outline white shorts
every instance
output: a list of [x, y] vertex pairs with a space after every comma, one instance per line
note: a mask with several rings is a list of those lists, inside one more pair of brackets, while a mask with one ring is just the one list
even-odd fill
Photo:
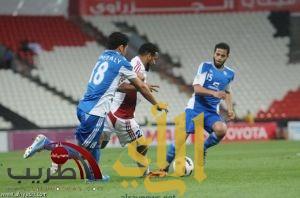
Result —
[[109, 141], [112, 133], [115, 132], [119, 139], [121, 146], [125, 146], [128, 143], [130, 143], [139, 138], [143, 136], [143, 132], [140, 128], [139, 124], [136, 122], [134, 118], [130, 119], [122, 119], [115, 116], [110, 112], [106, 117], [106, 119], [103, 132], [103, 136], [101, 139], [104, 141]]

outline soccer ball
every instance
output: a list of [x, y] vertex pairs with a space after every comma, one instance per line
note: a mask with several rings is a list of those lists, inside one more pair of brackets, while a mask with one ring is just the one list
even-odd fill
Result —
[[174, 160], [173, 164], [173, 168], [175, 175], [180, 176], [187, 176], [191, 175], [194, 169], [194, 165], [192, 159], [186, 156], [182, 158], [178, 158]]

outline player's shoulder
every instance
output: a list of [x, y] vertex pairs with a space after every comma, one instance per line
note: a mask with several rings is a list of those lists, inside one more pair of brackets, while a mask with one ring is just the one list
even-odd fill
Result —
[[228, 66], [224, 66], [224, 67], [227, 72], [232, 74], [233, 76], [235, 73], [235, 71], [231, 68]]
[[229, 77], [233, 80], [235, 75], [235, 71], [231, 68], [227, 66], [224, 66], [226, 72]]
[[118, 58], [120, 61], [119, 65], [120, 64], [122, 66], [127, 67], [131, 67], [131, 65], [129, 61], [128, 62], [127, 58], [120, 54], [119, 53]]
[[140, 64], [140, 58], [137, 56], [136, 56], [132, 58], [130, 62], [133, 67], [138, 64]]
[[135, 57], [131, 59], [131, 64], [136, 72], [143, 70], [144, 70], [144, 65], [139, 56], [135, 56]]
[[126, 59], [127, 58], [122, 55], [120, 55], [120, 59], [123, 61], [128, 62], [130, 62]]
[[126, 57], [121, 54], [122, 53], [118, 53], [115, 55], [119, 58], [117, 59], [120, 59], [121, 63], [125, 63], [123, 62], [128, 63], [129, 62]]
[[115, 51], [117, 50], [105, 50], [100, 56], [99, 58], [105, 59], [109, 61], [111, 61], [117, 63], [121, 63], [121, 64], [125, 62], [125, 63], [129, 61], [121, 54], [122, 53]]
[[136, 56], [132, 58], [131, 61], [132, 62], [136, 62], [140, 60], [139, 57], [140, 56]]
[[212, 62], [208, 61], [203, 61], [205, 62], [201, 62], [198, 68], [198, 73], [203, 73], [209, 71], [209, 68], [210, 70], [213, 66]]

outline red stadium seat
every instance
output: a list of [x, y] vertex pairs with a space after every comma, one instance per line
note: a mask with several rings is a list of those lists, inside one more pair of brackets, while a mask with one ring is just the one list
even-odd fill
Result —
[[290, 91], [284, 96], [282, 100], [279, 101], [275, 100], [272, 102], [269, 108], [266, 112], [260, 111], [257, 114], [257, 118], [262, 120], [266, 118], [269, 119], [279, 119], [283, 118], [288, 119], [300, 119], [300, 109], [299, 105], [300, 101], [300, 89], [299, 89], [295, 91]]
[[62, 16], [19, 16], [15, 17], [9, 16], [0, 16], [0, 42], [6, 46], [12, 48], [16, 53], [20, 47], [20, 42], [26, 40], [30, 42], [36, 42], [40, 44], [44, 50], [52, 50], [54, 46], [83, 46], [86, 41], [90, 41], [95, 40], [90, 37], [82, 33], [80, 29], [75, 25], [66, 19]]

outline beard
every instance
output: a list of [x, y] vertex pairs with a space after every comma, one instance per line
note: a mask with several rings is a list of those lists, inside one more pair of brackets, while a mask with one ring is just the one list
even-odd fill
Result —
[[225, 61], [221, 62], [221, 64], [216, 62], [215, 58], [214, 61], [214, 65], [219, 69], [223, 67]]
[[145, 65], [145, 71], [147, 71], [148, 72], [150, 68], [150, 65], [152, 64], [148, 63]]

